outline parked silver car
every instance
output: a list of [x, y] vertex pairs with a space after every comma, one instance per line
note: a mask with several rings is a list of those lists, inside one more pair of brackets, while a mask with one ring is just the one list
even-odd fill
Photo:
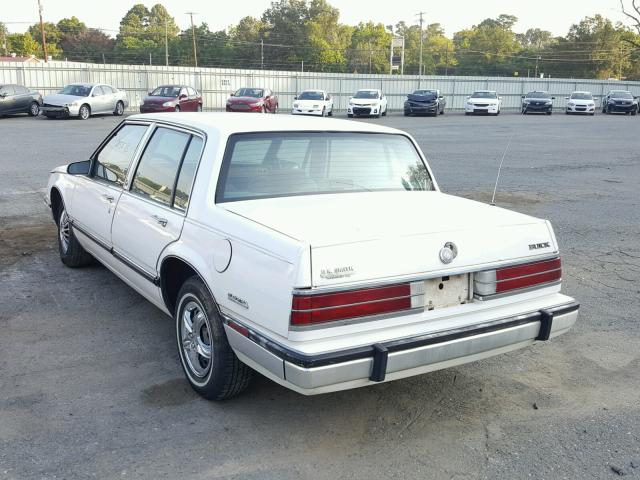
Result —
[[66, 86], [56, 94], [44, 96], [41, 113], [49, 118], [64, 118], [72, 116], [84, 120], [88, 119], [91, 115], [109, 113], [119, 116], [123, 115], [125, 108], [129, 105], [125, 92], [107, 84], [77, 83]]

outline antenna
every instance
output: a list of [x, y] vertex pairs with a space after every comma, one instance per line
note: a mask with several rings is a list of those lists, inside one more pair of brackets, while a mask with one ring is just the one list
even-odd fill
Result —
[[495, 198], [498, 184], [501, 172], [502, 167], [507, 153], [509, 149], [513, 139], [515, 132], [512, 132], [508, 142], [504, 151], [502, 157], [499, 167], [496, 180], [495, 182], [491, 204], [493, 206], [495, 206]]

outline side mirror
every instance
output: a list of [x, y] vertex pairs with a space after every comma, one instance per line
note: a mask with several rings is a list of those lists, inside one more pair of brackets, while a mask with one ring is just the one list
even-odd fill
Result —
[[553, 96], [553, 97], [550, 98], [553, 100], [555, 100], [557, 98]]
[[569, 100], [571, 98], [569, 97], [565, 97], [566, 100]]
[[67, 166], [67, 173], [73, 175], [88, 175], [90, 171], [91, 164], [91, 160], [87, 160], [83, 161], [77, 162], [72, 163]]
[[350, 95], [349, 99], [353, 99], [355, 97], [351, 96]]
[[298, 100], [298, 96], [294, 96], [293, 100], [294, 98], [294, 100]]
[[524, 95], [520, 97], [523, 99], [526, 97]]
[[444, 99], [444, 97], [445, 96], [441, 95], [437, 98], [442, 99]]
[[4, 98], [8, 96], [8, 93], [4, 92], [0, 94], [0, 98]]
[[182, 100], [187, 98], [187, 95], [183, 94], [182, 93], [179, 97], [179, 100]]

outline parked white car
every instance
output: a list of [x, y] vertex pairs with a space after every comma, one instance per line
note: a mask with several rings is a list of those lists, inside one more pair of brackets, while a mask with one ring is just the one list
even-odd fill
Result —
[[77, 117], [83, 120], [88, 119], [91, 115], [108, 113], [119, 116], [123, 115], [128, 103], [127, 97], [125, 92], [106, 84], [69, 84], [56, 94], [44, 96], [41, 113], [50, 118], [56, 118]]
[[569, 97], [566, 97], [567, 102], [566, 113], [569, 114], [579, 113], [584, 114], [595, 115], [595, 101], [591, 92], [581, 91], [577, 91], [572, 93]]
[[59, 231], [58, 244], [62, 263], [77, 268], [97, 259], [162, 311], [175, 319], [177, 348], [186, 377], [197, 392], [209, 399], [223, 399], [239, 393], [248, 383], [252, 369], [297, 392], [311, 395], [394, 380], [481, 359], [541, 342], [566, 332], [577, 319], [579, 304], [561, 293], [561, 268], [558, 244], [548, 221], [442, 193], [415, 139], [401, 131], [373, 124], [314, 118], [228, 116], [216, 113], [139, 114], [129, 117], [103, 141], [89, 160], [56, 168], [50, 176], [46, 197]]
[[377, 89], [360, 89], [350, 98], [347, 109], [347, 116], [349, 117], [366, 115], [367, 116], [374, 116], [378, 117], [387, 115], [387, 98], [381, 90]]
[[308, 115], [333, 116], [333, 109], [334, 101], [330, 94], [323, 90], [304, 90], [294, 98], [291, 113], [294, 115]]
[[480, 114], [485, 114], [500, 115], [502, 103], [502, 98], [498, 95], [496, 91], [486, 90], [479, 90], [472, 93], [467, 99], [465, 103], [465, 115]]

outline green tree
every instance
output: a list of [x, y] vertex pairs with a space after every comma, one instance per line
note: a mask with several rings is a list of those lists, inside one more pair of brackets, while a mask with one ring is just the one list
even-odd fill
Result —
[[39, 43], [33, 39], [30, 33], [19, 34], [21, 33], [7, 34], [7, 47], [9, 53], [14, 53], [19, 56], [28, 56], [32, 55], [37, 56], [41, 53], [41, 47]]
[[305, 61], [314, 69], [320, 71], [343, 71], [347, 62], [345, 52], [350, 43], [352, 28], [339, 24], [339, 10], [331, 6], [324, 0], [311, 0], [309, 7], [309, 13], [307, 23], [307, 31], [309, 48], [305, 55]]
[[[60, 58], [62, 54], [62, 50], [58, 45], [61, 39], [61, 33], [56, 24], [49, 22], [44, 23], [45, 38], [47, 49], [47, 54], [51, 57], [56, 58]], [[28, 31], [27, 31], [31, 36], [39, 45], [39, 50], [37, 54], [41, 57], [44, 57], [44, 53], [42, 45], [42, 41], [41, 28], [39, 23], [29, 26]]]
[[0, 23], [0, 52], [3, 56], [8, 54], [8, 44], [7, 37], [9, 33], [7, 28], [5, 24], [1, 22]]
[[349, 71], [361, 73], [388, 73], [389, 69], [389, 51], [391, 43], [391, 34], [386, 30], [384, 25], [371, 22], [365, 23], [361, 22], [353, 29], [350, 48], [347, 53], [347, 64]]

